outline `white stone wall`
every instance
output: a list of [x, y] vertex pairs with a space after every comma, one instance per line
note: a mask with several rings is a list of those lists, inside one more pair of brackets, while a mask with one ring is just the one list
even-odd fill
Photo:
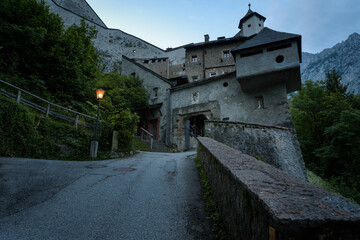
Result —
[[[171, 104], [172, 114], [171, 118], [172, 142], [177, 144], [181, 150], [184, 146], [185, 130], [184, 126], [185, 122], [189, 117], [201, 114], [205, 116], [210, 120], [224, 120], [266, 125], [272, 126], [293, 127], [292, 119], [290, 114], [286, 90], [286, 84], [282, 83], [251, 93], [247, 93], [243, 92], [239, 82], [236, 80], [235, 73], [227, 75], [221, 76], [211, 79], [193, 83], [187, 87], [181, 86], [171, 91]], [[258, 97], [263, 97], [263, 108], [259, 108]]]
[[[264, 21], [261, 19], [260, 19], [255, 15], [253, 15], [253, 16], [246, 20], [241, 27], [242, 27], [242, 32], [245, 37], [248, 37], [258, 33], [263, 29], [264, 25]], [[250, 24], [250, 28], [249, 26]]]
[[[265, 73], [277, 71], [289, 68], [300, 67], [300, 62], [297, 45], [296, 41], [291, 43], [291, 47], [270, 51], [266, 50], [272, 46], [269, 46], [253, 50], [252, 51], [262, 50], [264, 52], [259, 54], [243, 57], [242, 58], [240, 53], [236, 54], [236, 63], [237, 76], [238, 78], [251, 76], [252, 75], [259, 75]], [[284, 61], [280, 63], [276, 62], [276, 58], [280, 55], [284, 57]]]

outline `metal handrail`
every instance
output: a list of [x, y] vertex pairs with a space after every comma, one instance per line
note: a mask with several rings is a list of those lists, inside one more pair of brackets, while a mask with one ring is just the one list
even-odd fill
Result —
[[[0, 83], [2, 83], [15, 89], [19, 91], [18, 92], [17, 96], [1, 89], [0, 90], [0, 94], [1, 94], [10, 98], [16, 99], [17, 103], [22, 103], [28, 106], [38, 110], [45, 113], [47, 118], [49, 114], [50, 115], [60, 118], [67, 121], [74, 122], [75, 122], [75, 127], [79, 126], [78, 125], [79, 120], [79, 116], [82, 116], [86, 118], [95, 120], [96, 118], [76, 111], [69, 109], [59, 105], [55, 104], [33, 94], [16, 86], [6, 82], [0, 79]], [[23, 98], [21, 98], [21, 93], [25, 93], [41, 101], [46, 103], [48, 105], [47, 108], [39, 105]], [[74, 118], [52, 111], [50, 111], [50, 106], [56, 107], [72, 113], [76, 114], [76, 118]], [[85, 126], [93, 129], [93, 125], [86, 122], [85, 121]]]
[[53, 103], [39, 97], [31, 93], [16, 86], [6, 82], [2, 80], [0, 80], [0, 82], [5, 84], [20, 91], [20, 94], [18, 91], [18, 96], [17, 101], [20, 102], [21, 92], [23, 92], [42, 101], [48, 104], [59, 108], [73, 113], [79, 115], [92, 119], [96, 119], [96, 118], [79, 112], [69, 109], [59, 105]]
[[[153, 140], [153, 134], [152, 134], [142, 127], [141, 126], [141, 130], [145, 133], [150, 136], [150, 147], [152, 150]], [[142, 140], [145, 140], [143, 138], [143, 134], [141, 134]]]

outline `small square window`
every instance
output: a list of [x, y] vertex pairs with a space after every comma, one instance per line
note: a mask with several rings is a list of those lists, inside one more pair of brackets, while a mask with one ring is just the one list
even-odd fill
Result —
[[265, 108], [264, 107], [264, 100], [263, 96], [257, 96], [256, 99], [258, 104], [258, 108], [261, 109]]
[[224, 52], [223, 50], [223, 57], [226, 58], [230, 57], [230, 51], [229, 50], [225, 50]]
[[192, 62], [198, 62], [198, 60], [197, 55], [193, 55], [195, 56], [192, 56]]
[[154, 98], [158, 97], [158, 88], [153, 88], [153, 94]]

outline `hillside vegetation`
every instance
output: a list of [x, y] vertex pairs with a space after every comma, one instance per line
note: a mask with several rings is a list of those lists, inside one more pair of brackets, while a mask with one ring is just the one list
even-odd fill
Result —
[[[50, 12], [44, 1], [28, 0], [1, 0], [0, 5], [0, 78], [47, 100], [57, 104], [89, 115], [96, 116], [97, 102], [95, 95], [95, 90], [100, 87], [107, 91], [102, 101], [101, 114], [100, 149], [110, 150], [113, 129], [119, 131], [120, 148], [125, 151], [129, 150], [129, 145], [136, 131], [139, 116], [131, 113], [131, 109], [146, 105], [147, 101], [147, 94], [139, 79], [127, 76], [122, 76], [115, 71], [111, 73], [104, 74], [102, 60], [92, 43], [97, 33], [94, 27], [89, 26], [83, 20], [79, 26], [75, 25], [65, 28], [62, 19], [57, 15]], [[0, 156], [16, 156], [58, 158], [60, 148], [64, 153], [67, 149], [72, 149], [73, 155], [88, 155], [92, 132], [84, 129], [76, 129], [71, 126], [55, 122], [29, 110], [13, 101], [1, 97], [0, 119], [2, 123], [0, 127], [0, 141], [6, 148], [0, 147]]]
[[326, 71], [326, 81], [306, 81], [301, 90], [296, 94], [292, 95], [290, 99], [291, 107], [291, 112], [299, 141], [307, 168], [328, 181], [337, 192], [360, 203], [360, 100], [360, 96], [347, 92], [347, 86], [341, 83], [341, 77], [338, 71], [333, 69]]

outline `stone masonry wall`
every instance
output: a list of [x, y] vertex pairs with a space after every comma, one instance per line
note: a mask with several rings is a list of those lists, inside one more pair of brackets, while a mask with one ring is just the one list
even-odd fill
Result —
[[199, 137], [198, 155], [210, 182], [214, 198], [224, 220], [229, 239], [260, 240], [265, 239], [290, 240], [305, 240], [355, 239], [360, 240], [360, 206], [349, 203], [346, 199], [333, 195], [318, 187], [300, 180], [294, 176], [256, 159], [209, 138]]
[[205, 131], [212, 138], [218, 141], [236, 149], [244, 153], [252, 156], [264, 162], [272, 165], [298, 177], [306, 181], [307, 179], [305, 166], [300, 147], [294, 132], [287, 128], [279, 127], [274, 127], [236, 122], [212, 121], [205, 121]]
[[[200, 47], [192, 48], [188, 48], [186, 52], [185, 61], [185, 70], [190, 82], [192, 82], [192, 77], [197, 76], [201, 79], [210, 77], [210, 73], [214, 73], [218, 75], [235, 71], [235, 62], [234, 58], [231, 54], [231, 50], [241, 44], [243, 40], [239, 39], [238, 41], [230, 42], [224, 40], [224, 44], [208, 45], [204, 45], [204, 50]], [[198, 60], [197, 62], [192, 62], [192, 56], [197, 56]], [[229, 51], [229, 54], [224, 56], [224, 51]], [[204, 63], [205, 65], [205, 77], [204, 74]], [[205, 61], [203, 60], [205, 56]]]
[[[130, 58], [156, 58], [167, 57], [165, 51], [137, 37], [117, 29], [109, 29], [103, 24], [98, 24], [101, 20], [86, 2], [82, 0], [79, 2], [71, 4], [69, 3], [74, 1], [65, 0], [57, 1], [64, 6], [56, 4], [54, 0], [44, 0], [49, 5], [50, 11], [62, 17], [65, 26], [69, 26], [73, 24], [79, 25], [81, 20], [84, 16], [87, 23], [95, 27], [98, 32], [97, 37], [93, 41], [95, 47], [103, 58], [105, 67], [105, 71], [109, 72], [113, 70], [114, 64], [121, 65], [122, 54]], [[78, 15], [83, 14], [85, 15]]]

